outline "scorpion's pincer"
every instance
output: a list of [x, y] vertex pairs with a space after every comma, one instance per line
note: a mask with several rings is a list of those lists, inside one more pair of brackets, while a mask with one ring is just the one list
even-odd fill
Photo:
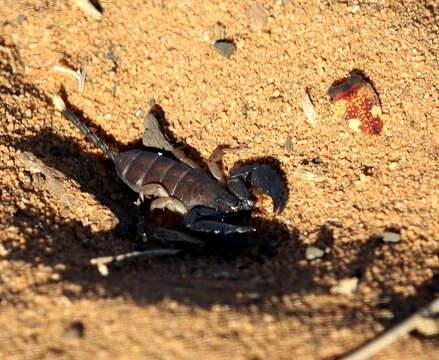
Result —
[[271, 197], [273, 204], [273, 212], [276, 214], [280, 214], [284, 209], [286, 205], [287, 198], [285, 190], [280, 180], [278, 175], [272, 167], [266, 164], [262, 164], [253, 170], [251, 178], [251, 183], [259, 190], [263, 193]]

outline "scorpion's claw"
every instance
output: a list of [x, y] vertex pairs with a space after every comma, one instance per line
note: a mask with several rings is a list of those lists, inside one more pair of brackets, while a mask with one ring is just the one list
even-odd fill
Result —
[[254, 227], [230, 224], [226, 222], [227, 218], [227, 215], [210, 208], [200, 207], [194, 207], [186, 215], [183, 220], [183, 225], [188, 229], [197, 233], [213, 234], [221, 237], [237, 234], [235, 235], [250, 233], [255, 231]]
[[[250, 194], [245, 183], [248, 181], [261, 192], [271, 197], [273, 203], [274, 209], [273, 211], [278, 214], [282, 212], [285, 207], [287, 198], [285, 190], [277, 173], [269, 164], [249, 164], [235, 171], [230, 175], [227, 183], [230, 191], [241, 201], [241, 205], [250, 200]], [[253, 208], [249, 206], [247, 207], [242, 208], [246, 210]]]
[[219, 222], [214, 220], [200, 220], [193, 224], [186, 224], [186, 227], [198, 233], [205, 233], [223, 236], [228, 236], [234, 234], [243, 234], [253, 232], [256, 230], [253, 227], [236, 225], [223, 222]]
[[287, 196], [286, 195], [285, 190], [280, 180], [278, 175], [272, 167], [266, 164], [264, 164], [259, 166], [255, 167], [251, 175], [251, 182], [258, 190], [267, 195], [270, 196], [273, 202], [273, 213], [279, 214], [283, 211], [286, 205]]

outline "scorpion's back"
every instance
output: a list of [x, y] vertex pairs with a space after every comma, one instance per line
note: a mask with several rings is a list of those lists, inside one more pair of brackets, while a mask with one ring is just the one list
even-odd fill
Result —
[[139, 192], [142, 186], [149, 184], [160, 184], [166, 189], [170, 196], [174, 197], [182, 201], [188, 209], [198, 205], [214, 208], [216, 208], [217, 198], [228, 198], [232, 196], [220, 185], [214, 180], [202, 172], [192, 168], [185, 164], [159, 153], [139, 150], [134, 150], [116, 155], [115, 162], [116, 170], [120, 178], [134, 191]]

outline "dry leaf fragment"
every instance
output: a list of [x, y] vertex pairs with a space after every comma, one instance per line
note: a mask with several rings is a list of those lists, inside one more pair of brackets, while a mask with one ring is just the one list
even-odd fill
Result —
[[71, 0], [74, 4], [88, 15], [96, 20], [100, 20], [102, 16], [101, 12], [96, 8], [90, 0]]
[[316, 122], [315, 120], [316, 116], [315, 106], [313, 104], [308, 93], [304, 90], [301, 95], [301, 100], [302, 108], [307, 119], [310, 124], [314, 127]]
[[254, 4], [247, 9], [246, 14], [251, 26], [254, 31], [260, 31], [266, 26], [268, 17], [268, 13], [266, 9], [260, 4], [256, 2]]
[[225, 26], [219, 23], [218, 23], [210, 27], [209, 26], [210, 35], [211, 40], [212, 38], [212, 42], [223, 40], [226, 38], [226, 31]]

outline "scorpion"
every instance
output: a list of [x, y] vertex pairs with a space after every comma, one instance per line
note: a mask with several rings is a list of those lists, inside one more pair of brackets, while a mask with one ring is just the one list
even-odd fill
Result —
[[202, 233], [223, 236], [229, 236], [249, 233], [255, 231], [253, 227], [233, 224], [225, 221], [232, 215], [244, 212], [250, 212], [254, 210], [254, 203], [246, 183], [250, 183], [257, 189], [272, 198], [273, 203], [273, 212], [279, 214], [284, 210], [287, 198], [279, 177], [273, 168], [267, 164], [248, 164], [230, 174], [226, 182], [223, 177], [219, 167], [213, 164], [221, 159], [223, 153], [222, 149], [213, 153], [207, 164], [215, 179], [198, 169], [194, 163], [175, 152], [176, 159], [167, 156], [161, 151], [132, 150], [120, 153], [113, 150], [85, 125], [77, 116], [72, 109], [68, 108], [60, 96], [54, 95], [53, 100], [54, 106], [71, 122], [98, 148], [114, 163], [117, 175], [126, 185], [139, 194], [141, 201], [145, 198], [151, 198], [150, 210], [159, 209], [167, 209], [183, 216], [182, 226], [196, 234]]

